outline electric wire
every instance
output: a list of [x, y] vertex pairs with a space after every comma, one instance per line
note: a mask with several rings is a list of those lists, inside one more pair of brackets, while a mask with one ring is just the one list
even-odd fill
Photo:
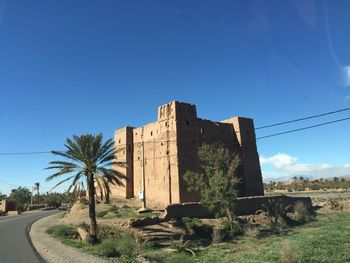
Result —
[[[349, 120], [350, 118], [344, 118], [336, 120], [313, 125], [281, 132], [267, 135], [265, 136], [257, 137], [256, 140], [260, 140], [263, 139], [282, 135], [300, 131], [318, 127], [344, 121]], [[350, 108], [345, 108], [338, 110], [324, 113], [297, 119], [286, 121], [268, 125], [263, 126], [255, 128], [256, 130], [273, 127], [300, 121], [307, 120], [324, 116], [333, 114], [350, 110]], [[0, 156], [19, 155], [32, 155], [49, 154], [53, 151], [32, 151], [30, 152], [0, 152]], [[144, 143], [164, 143], [177, 142], [177, 140], [152, 140], [148, 141], [144, 141]], [[117, 144], [117, 146], [137, 145], [141, 145], [142, 141], [130, 144]], [[208, 139], [208, 137], [202, 137], [202, 139]], [[236, 133], [240, 131], [235, 131]]]

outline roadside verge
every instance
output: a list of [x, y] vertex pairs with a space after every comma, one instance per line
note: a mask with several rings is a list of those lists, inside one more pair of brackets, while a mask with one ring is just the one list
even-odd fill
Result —
[[86, 254], [82, 252], [77, 249], [67, 246], [63, 244], [59, 241], [53, 238], [46, 233], [46, 230], [50, 227], [57, 224], [61, 217], [62, 217], [62, 213], [58, 213], [41, 219], [33, 223], [30, 229], [29, 235], [32, 243], [34, 247], [43, 259], [48, 263], [106, 263], [111, 261], [104, 260], [94, 256]]

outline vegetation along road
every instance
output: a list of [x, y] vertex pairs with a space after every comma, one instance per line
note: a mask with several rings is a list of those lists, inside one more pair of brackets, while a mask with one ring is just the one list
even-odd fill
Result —
[[30, 225], [37, 220], [44, 217], [58, 212], [56, 211], [47, 211], [43, 212], [42, 211], [38, 212], [34, 212], [21, 214], [21, 215], [12, 217], [8, 216], [0, 218], [0, 248], [1, 262], [14, 263], [30, 262], [32, 263], [41, 262], [40, 258], [36, 254], [30, 242], [27, 234], [27, 230]]

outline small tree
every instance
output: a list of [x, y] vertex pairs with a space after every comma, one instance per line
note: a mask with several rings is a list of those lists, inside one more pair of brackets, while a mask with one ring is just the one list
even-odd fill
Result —
[[188, 190], [192, 192], [199, 192], [202, 204], [218, 216], [226, 215], [232, 231], [237, 200], [237, 194], [236, 187], [238, 181], [236, 175], [238, 167], [240, 163], [240, 157], [236, 154], [232, 154], [230, 151], [219, 144], [215, 143], [216, 144], [203, 144], [198, 151], [201, 171], [199, 173], [191, 171], [187, 171], [184, 176], [184, 179], [188, 187]]
[[9, 200], [11, 200], [15, 202], [16, 208], [19, 212], [21, 212], [25, 210], [30, 202], [31, 197], [31, 193], [29, 189], [25, 187], [19, 187], [16, 189], [12, 189], [9, 198]]
[[6, 197], [6, 195], [4, 194], [2, 194], [1, 190], [0, 193], [0, 200], [3, 199], [7, 198]]

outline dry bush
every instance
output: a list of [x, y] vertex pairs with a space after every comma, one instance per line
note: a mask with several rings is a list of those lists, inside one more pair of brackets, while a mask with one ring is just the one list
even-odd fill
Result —
[[271, 227], [273, 228], [282, 227], [286, 226], [286, 220], [288, 216], [287, 215], [291, 207], [290, 205], [286, 205], [281, 199], [272, 199], [268, 199], [267, 205], [263, 205], [263, 208], [270, 219], [271, 221]]
[[299, 259], [299, 257], [295, 249], [292, 249], [289, 243], [285, 243], [282, 247], [281, 252], [281, 261], [284, 263], [296, 263], [300, 262]]
[[224, 234], [222, 230], [218, 228], [214, 228], [213, 231], [212, 235], [212, 239], [213, 243], [216, 243], [217, 244], [222, 242], [224, 238]]
[[246, 228], [245, 232], [245, 236], [252, 237], [258, 237], [259, 235], [259, 229], [256, 227], [249, 227], [247, 228]]
[[329, 200], [328, 198], [328, 203], [329, 203], [332, 210], [336, 210], [341, 211], [343, 210], [343, 204], [339, 203], [335, 198], [330, 198]]
[[191, 248], [193, 244], [192, 243], [190, 240], [186, 240], [185, 241], [184, 236], [180, 236], [182, 237], [178, 240], [174, 240], [174, 242], [172, 244], [172, 248], [176, 250], [180, 253], [188, 253], [193, 255], [194, 256], [195, 256], [195, 252]]
[[299, 201], [294, 205], [293, 209], [295, 220], [302, 222], [308, 221], [307, 220], [310, 215], [310, 214], [307, 208], [304, 203]]

